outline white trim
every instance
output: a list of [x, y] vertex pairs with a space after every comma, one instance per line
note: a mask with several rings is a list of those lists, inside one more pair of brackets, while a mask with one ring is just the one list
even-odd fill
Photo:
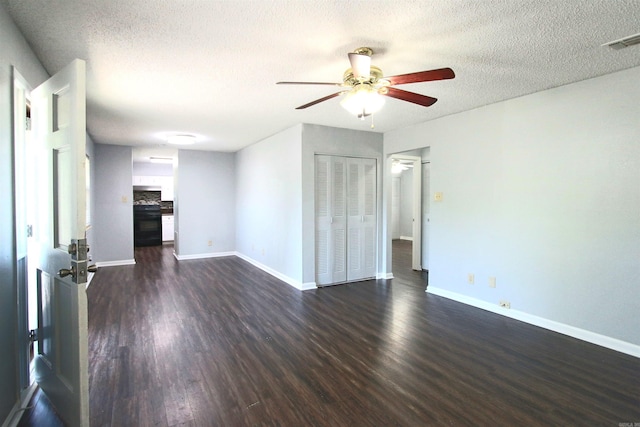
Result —
[[7, 416], [2, 425], [2, 427], [16, 427], [20, 421], [23, 414], [31, 400], [34, 394], [37, 389], [37, 383], [33, 382], [29, 387], [25, 389], [26, 393], [25, 392], [21, 393], [22, 397], [13, 407]]
[[392, 272], [386, 273], [382, 272], [384, 273], [378, 273], [376, 277], [376, 279], [380, 279], [389, 280], [394, 278], [393, 274]]
[[173, 255], [178, 261], [199, 259], [212, 258], [232, 256], [236, 255], [236, 252], [231, 251], [229, 252], [202, 253], [201, 254], [179, 255], [174, 251]]
[[536, 326], [556, 332], [613, 350], [640, 358], [640, 346], [593, 332], [517, 310], [504, 308], [478, 299], [429, 285], [425, 292], [443, 297], [482, 309], [527, 323]]
[[318, 288], [314, 282], [309, 282], [303, 283], [287, 276], [257, 261], [239, 252], [235, 252], [235, 255], [244, 260], [250, 263], [256, 267], [277, 278], [282, 281], [299, 290], [309, 290]]
[[301, 284], [300, 290], [304, 291], [306, 290], [310, 290], [317, 289], [318, 287], [316, 283], [317, 282], [306, 282]]
[[223, 252], [199, 254], [187, 255], [179, 255], [174, 252], [174, 256], [178, 261], [199, 259], [232, 256], [236, 256], [246, 261], [269, 274], [297, 289], [302, 291], [306, 290], [317, 289], [317, 286], [315, 282], [309, 282], [303, 283], [287, 276], [247, 256], [236, 251], [231, 251], [227, 252]]
[[400, 240], [413, 241], [413, 237], [409, 236], [402, 236], [402, 234], [399, 238]]
[[110, 261], [96, 262], [96, 266], [100, 268], [101, 267], [123, 266], [126, 265], [135, 265], [136, 263], [135, 259], [131, 259], [127, 260], [122, 260]]

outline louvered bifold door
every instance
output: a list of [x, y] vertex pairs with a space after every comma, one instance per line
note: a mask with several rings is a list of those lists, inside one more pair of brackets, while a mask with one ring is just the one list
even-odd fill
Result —
[[323, 285], [342, 282], [346, 281], [346, 192], [345, 159], [318, 155], [316, 159], [316, 250], [316, 280], [318, 285]]
[[347, 162], [347, 208], [348, 212], [347, 227], [347, 281], [354, 281], [374, 277], [376, 269], [376, 163], [375, 159], [362, 159], [350, 158]]

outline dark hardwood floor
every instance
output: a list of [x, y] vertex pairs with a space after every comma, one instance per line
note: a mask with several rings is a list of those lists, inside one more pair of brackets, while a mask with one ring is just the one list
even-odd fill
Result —
[[390, 426], [457, 425], [590, 426], [640, 422], [640, 359], [613, 351], [426, 293], [426, 272], [406, 271], [406, 249], [394, 244], [394, 279], [361, 282], [301, 292], [235, 257], [177, 262], [168, 247], [136, 248], [136, 266], [100, 268], [89, 288], [89, 330], [91, 426]]

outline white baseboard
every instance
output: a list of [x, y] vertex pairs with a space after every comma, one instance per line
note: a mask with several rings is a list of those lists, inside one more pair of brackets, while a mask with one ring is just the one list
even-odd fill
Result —
[[134, 265], [136, 264], [135, 259], [131, 259], [127, 260], [105, 261], [100, 262], [96, 262], [96, 266], [100, 268], [101, 267], [123, 266], [126, 265]]
[[289, 277], [239, 252], [236, 252], [235, 255], [244, 260], [250, 263], [256, 267], [286, 283], [295, 288], [302, 291], [306, 290], [317, 289], [316, 282], [308, 282], [304, 283]]
[[27, 407], [30, 402], [33, 395], [37, 389], [37, 385], [35, 382], [21, 393], [21, 399], [17, 402], [15, 404], [4, 421], [1, 427], [16, 427], [18, 424], [22, 416], [22, 412], [26, 410]]
[[413, 237], [407, 236], [400, 236], [400, 240], [402, 240], [413, 241]]
[[426, 292], [479, 308], [485, 310], [521, 321], [536, 326], [556, 332], [613, 350], [640, 358], [640, 346], [627, 342], [558, 322], [517, 310], [504, 308], [478, 299], [429, 285]]
[[376, 275], [376, 279], [382, 279], [389, 280], [394, 278], [393, 273], [389, 272], [391, 273], [379, 273]]
[[236, 252], [231, 251], [227, 252], [203, 253], [199, 254], [180, 255], [173, 253], [175, 258], [180, 261], [185, 260], [203, 259], [208, 258], [212, 258], [232, 256], [236, 255]]

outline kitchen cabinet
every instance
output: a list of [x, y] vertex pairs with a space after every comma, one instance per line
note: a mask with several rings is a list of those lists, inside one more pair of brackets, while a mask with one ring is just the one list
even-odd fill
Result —
[[173, 201], [174, 197], [174, 193], [173, 176], [142, 176], [134, 175], [132, 178], [132, 183], [134, 187], [150, 187], [159, 188], [161, 192], [161, 201]]
[[174, 241], [174, 215], [162, 215], [162, 241]]
[[162, 180], [167, 177], [159, 176], [133, 176], [133, 186], [155, 186], [160, 187], [162, 184]]
[[162, 177], [165, 178], [161, 186], [161, 200], [164, 201], [173, 201], [174, 197], [174, 192], [173, 177]]

